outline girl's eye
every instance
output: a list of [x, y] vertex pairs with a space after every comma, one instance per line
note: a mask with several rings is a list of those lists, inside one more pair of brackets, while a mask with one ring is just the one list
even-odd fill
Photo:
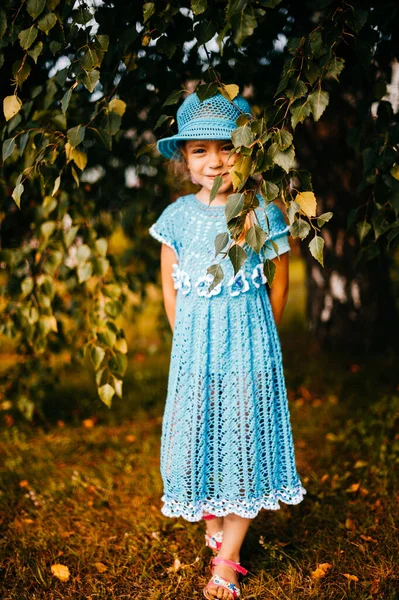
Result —
[[204, 149], [203, 148], [199, 148], [197, 149], [193, 149], [192, 152], [194, 154], [196, 154], [204, 152]]
[[222, 148], [224, 151], [228, 151], [229, 152], [233, 149], [233, 145], [229, 144], [231, 145], [222, 146], [224, 147]]

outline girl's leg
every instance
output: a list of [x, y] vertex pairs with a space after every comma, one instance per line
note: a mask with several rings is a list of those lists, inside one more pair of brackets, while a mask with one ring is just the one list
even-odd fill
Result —
[[[244, 518], [234, 514], [231, 514], [224, 517], [223, 530], [224, 530], [222, 546], [217, 557], [239, 562], [240, 560], [240, 550], [252, 519]], [[238, 581], [236, 572], [231, 568], [224, 565], [216, 565], [213, 570], [213, 574], [218, 574], [223, 578], [237, 585]], [[231, 595], [224, 589], [215, 585], [208, 587], [208, 594], [219, 600], [231, 600]]]
[[205, 520], [207, 533], [212, 536], [223, 529], [224, 525], [224, 518], [222, 517], [215, 517], [217, 518], [210, 519]]

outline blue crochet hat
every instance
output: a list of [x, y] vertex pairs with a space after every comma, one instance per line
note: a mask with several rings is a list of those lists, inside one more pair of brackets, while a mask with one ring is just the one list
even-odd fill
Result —
[[251, 117], [251, 108], [249, 104], [242, 96], [238, 95], [230, 102], [219, 93], [201, 102], [196, 93], [191, 93], [184, 101], [177, 111], [177, 117], [178, 133], [173, 136], [159, 140], [156, 145], [160, 153], [167, 158], [182, 158], [178, 146], [179, 141], [200, 139], [205, 140], [216, 140], [231, 139], [231, 132], [237, 128], [236, 120], [242, 113], [248, 113]]

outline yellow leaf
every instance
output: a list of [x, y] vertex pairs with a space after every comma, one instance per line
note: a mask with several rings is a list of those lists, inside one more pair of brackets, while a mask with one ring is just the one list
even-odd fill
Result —
[[355, 483], [345, 490], [345, 491], [349, 493], [354, 493], [358, 491], [360, 486], [360, 483]]
[[75, 163], [79, 169], [83, 171], [86, 166], [87, 162], [87, 154], [84, 152], [75, 148], [73, 148], [71, 155], [72, 159]]
[[348, 518], [347, 518], [345, 522], [345, 528], [352, 531], [356, 530], [356, 525], [354, 521], [352, 519]]
[[314, 579], [318, 579], [324, 577], [328, 571], [332, 568], [332, 564], [328, 563], [320, 563], [322, 564], [318, 564], [316, 570], [311, 572], [311, 577]]
[[103, 573], [103, 572], [107, 571], [107, 566], [100, 562], [95, 562], [94, 565], [99, 573]]
[[239, 91], [239, 86], [235, 84], [231, 84], [221, 87], [217, 88], [221, 94], [222, 95], [229, 100], [233, 101], [236, 96], [238, 95]]
[[354, 469], [361, 468], [368, 466], [368, 462], [361, 460], [357, 460], [354, 465]]
[[232, 181], [234, 190], [240, 187], [246, 177], [250, 176], [252, 160], [251, 162], [251, 156], [245, 156], [243, 155], [238, 158], [232, 168], [231, 173]]
[[3, 103], [3, 110], [7, 122], [9, 120], [18, 113], [22, 106], [22, 101], [15, 95], [11, 95], [13, 96], [8, 96], [4, 98]]
[[51, 571], [55, 577], [62, 581], [66, 581], [70, 578], [70, 573], [68, 567], [64, 565], [60, 564], [55, 564], [51, 566]]
[[344, 578], [345, 576], [348, 580], [355, 581], [359, 581], [358, 577], [354, 575], [346, 574], [344, 574]]
[[114, 112], [120, 115], [121, 117], [125, 113], [126, 107], [126, 103], [120, 99], [114, 98], [110, 101], [109, 106], [109, 111]]
[[399, 165], [395, 165], [391, 168], [390, 172], [391, 176], [398, 180], [399, 180]]
[[297, 194], [295, 198], [295, 202], [299, 204], [302, 212], [309, 217], [316, 216], [316, 207], [317, 203], [316, 198], [313, 192], [301, 192]]
[[72, 154], [74, 149], [72, 145], [68, 142], [66, 142], [65, 147], [65, 151], [67, 159], [67, 161], [68, 163], [71, 159], [72, 161]]

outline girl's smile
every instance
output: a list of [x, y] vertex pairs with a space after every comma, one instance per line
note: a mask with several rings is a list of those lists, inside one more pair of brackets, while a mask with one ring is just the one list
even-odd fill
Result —
[[233, 190], [232, 180], [230, 171], [239, 155], [234, 154], [228, 158], [233, 147], [232, 143], [228, 140], [190, 140], [186, 142], [182, 151], [186, 160], [192, 179], [202, 186], [196, 197], [207, 204], [216, 177], [219, 176], [223, 177], [223, 182], [213, 203], [214, 205], [226, 203], [227, 197]]

